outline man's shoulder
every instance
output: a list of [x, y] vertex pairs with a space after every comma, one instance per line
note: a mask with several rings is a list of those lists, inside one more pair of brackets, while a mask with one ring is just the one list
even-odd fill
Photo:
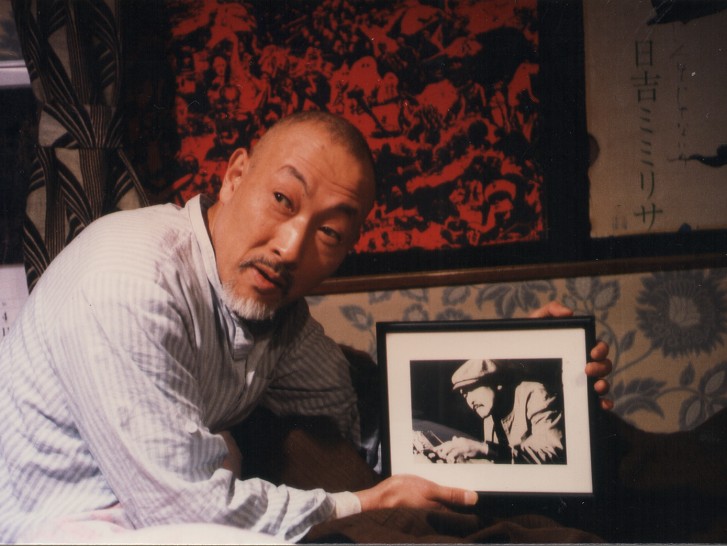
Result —
[[193, 231], [189, 218], [185, 211], [172, 204], [165, 204], [112, 213], [100, 218], [94, 222], [79, 236], [79, 240], [89, 246], [96, 248], [100, 245], [112, 245], [118, 255], [129, 254], [140, 258], [148, 250], [163, 254], [169, 253], [179, 242], [188, 240]]
[[526, 393], [541, 392], [547, 392], [547, 388], [543, 383], [536, 381], [526, 380], [519, 383], [516, 388], [516, 392]]
[[173, 204], [161, 204], [133, 209], [114, 212], [103, 216], [94, 221], [81, 234], [90, 233], [102, 233], [106, 235], [115, 235], [121, 238], [126, 236], [138, 234], [150, 237], [154, 237], [158, 232], [147, 228], [168, 226], [169, 229], [175, 229], [190, 223], [181, 208]]
[[278, 311], [274, 320], [276, 329], [287, 338], [294, 337], [301, 334], [311, 326], [311, 321], [315, 322], [310, 313], [306, 299], [302, 298], [291, 303]]
[[326, 334], [323, 327], [311, 314], [308, 303], [304, 297], [281, 309], [276, 316], [273, 330], [279, 342], [292, 346], [318, 345], [322, 343], [333, 342]]
[[82, 278], [86, 280], [112, 275], [145, 278], [152, 282], [164, 271], [182, 267], [192, 267], [192, 263], [197, 261], [192, 226], [185, 211], [173, 205], [157, 205], [133, 210], [111, 213], [93, 222], [76, 237], [51, 264], [42, 277], [62, 278], [66, 281], [79, 282]]

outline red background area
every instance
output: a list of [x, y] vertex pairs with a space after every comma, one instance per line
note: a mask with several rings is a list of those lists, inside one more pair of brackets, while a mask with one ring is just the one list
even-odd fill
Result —
[[277, 118], [303, 109], [325, 109], [351, 120], [366, 135], [376, 160], [379, 188], [376, 202], [355, 251], [359, 253], [470, 248], [503, 242], [540, 240], [544, 232], [542, 171], [535, 154], [539, 133], [537, 0], [507, 1], [427, 0], [288, 2], [227, 2], [220, 0], [178, 0], [173, 3], [171, 54], [176, 78], [176, 118], [181, 147], [176, 159], [181, 174], [160, 198], [180, 204], [199, 192], [215, 193], [219, 187], [229, 155], [236, 147], [249, 147]]

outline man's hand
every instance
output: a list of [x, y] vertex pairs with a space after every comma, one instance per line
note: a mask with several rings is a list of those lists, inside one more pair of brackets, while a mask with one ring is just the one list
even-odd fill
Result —
[[[610, 383], [605, 378], [612, 370], [612, 363], [608, 358], [609, 347], [605, 342], [599, 341], [591, 350], [590, 354], [592, 361], [588, 362], [585, 369], [585, 373], [589, 376], [597, 379], [594, 385], [594, 390], [601, 396], [600, 403], [601, 407], [605, 410], [609, 410], [613, 408], [613, 401], [609, 399], [603, 398], [610, 390]], [[530, 318], [565, 317], [573, 315], [573, 311], [559, 302], [551, 301], [544, 306], [536, 310], [530, 314]]]
[[610, 382], [605, 378], [612, 370], [612, 362], [607, 358], [609, 349], [608, 345], [604, 341], [599, 341], [591, 350], [590, 355], [593, 360], [586, 364], [585, 372], [588, 376], [598, 378], [594, 384], [594, 390], [601, 396], [600, 403], [603, 410], [613, 410], [614, 404], [613, 400], [602, 397], [607, 395], [610, 389]]
[[218, 434], [223, 438], [228, 449], [228, 454], [224, 459], [222, 463], [222, 467], [232, 472], [237, 479], [241, 479], [242, 465], [242, 455], [232, 435], [229, 431], [222, 431]]
[[402, 507], [445, 510], [457, 506], [471, 506], [476, 504], [478, 496], [475, 491], [443, 486], [414, 475], [396, 475], [385, 480], [373, 487], [356, 493], [361, 503], [362, 511], [386, 508]]
[[530, 313], [529, 318], [539, 318], [562, 317], [572, 316], [573, 312], [570, 308], [556, 301], [551, 301], [540, 308]]

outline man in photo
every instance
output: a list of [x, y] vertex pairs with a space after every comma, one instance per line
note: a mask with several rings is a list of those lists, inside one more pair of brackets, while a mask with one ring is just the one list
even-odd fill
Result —
[[559, 398], [542, 383], [535, 381], [521, 380], [503, 363], [492, 360], [474, 360], [467, 361], [452, 374], [453, 389], [461, 394], [470, 408], [483, 420], [484, 440], [480, 441], [457, 436], [435, 448], [438, 456], [448, 462], [462, 462], [474, 459], [485, 459], [498, 463], [565, 464], [565, 440], [563, 415]]

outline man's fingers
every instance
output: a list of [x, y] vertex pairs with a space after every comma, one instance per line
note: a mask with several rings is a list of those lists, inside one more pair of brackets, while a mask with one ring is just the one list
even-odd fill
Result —
[[451, 488], [450, 499], [450, 504], [469, 506], [472, 506], [476, 504], [478, 500], [478, 495], [475, 491], [453, 488]]
[[574, 313], [571, 309], [557, 301], [551, 301], [542, 307], [530, 313], [529, 318], [562, 317], [570, 316]]
[[602, 378], [606, 376], [611, 373], [612, 369], [612, 364], [610, 360], [606, 359], [601, 361], [593, 362], [588, 362], [586, 365], [585, 372], [589, 377]]
[[399, 475], [388, 478], [372, 488], [356, 493], [361, 501], [362, 510], [397, 507], [430, 508], [439, 508], [446, 509], [453, 506], [471, 506], [477, 503], [478, 497], [477, 493], [466, 489], [443, 486], [420, 477], [409, 475]]
[[459, 488], [442, 486], [436, 485], [436, 491], [432, 492], [430, 499], [441, 504], [445, 507], [452, 506], [472, 506], [476, 504], [478, 500], [478, 495], [475, 491]]
[[601, 396], [608, 394], [610, 390], [610, 383], [604, 379], [600, 379], [595, 382], [594, 386], [594, 390]]
[[592, 348], [590, 354], [592, 359], [597, 361], [604, 360], [608, 356], [609, 348], [608, 344], [603, 341], [598, 341], [596, 345]]

